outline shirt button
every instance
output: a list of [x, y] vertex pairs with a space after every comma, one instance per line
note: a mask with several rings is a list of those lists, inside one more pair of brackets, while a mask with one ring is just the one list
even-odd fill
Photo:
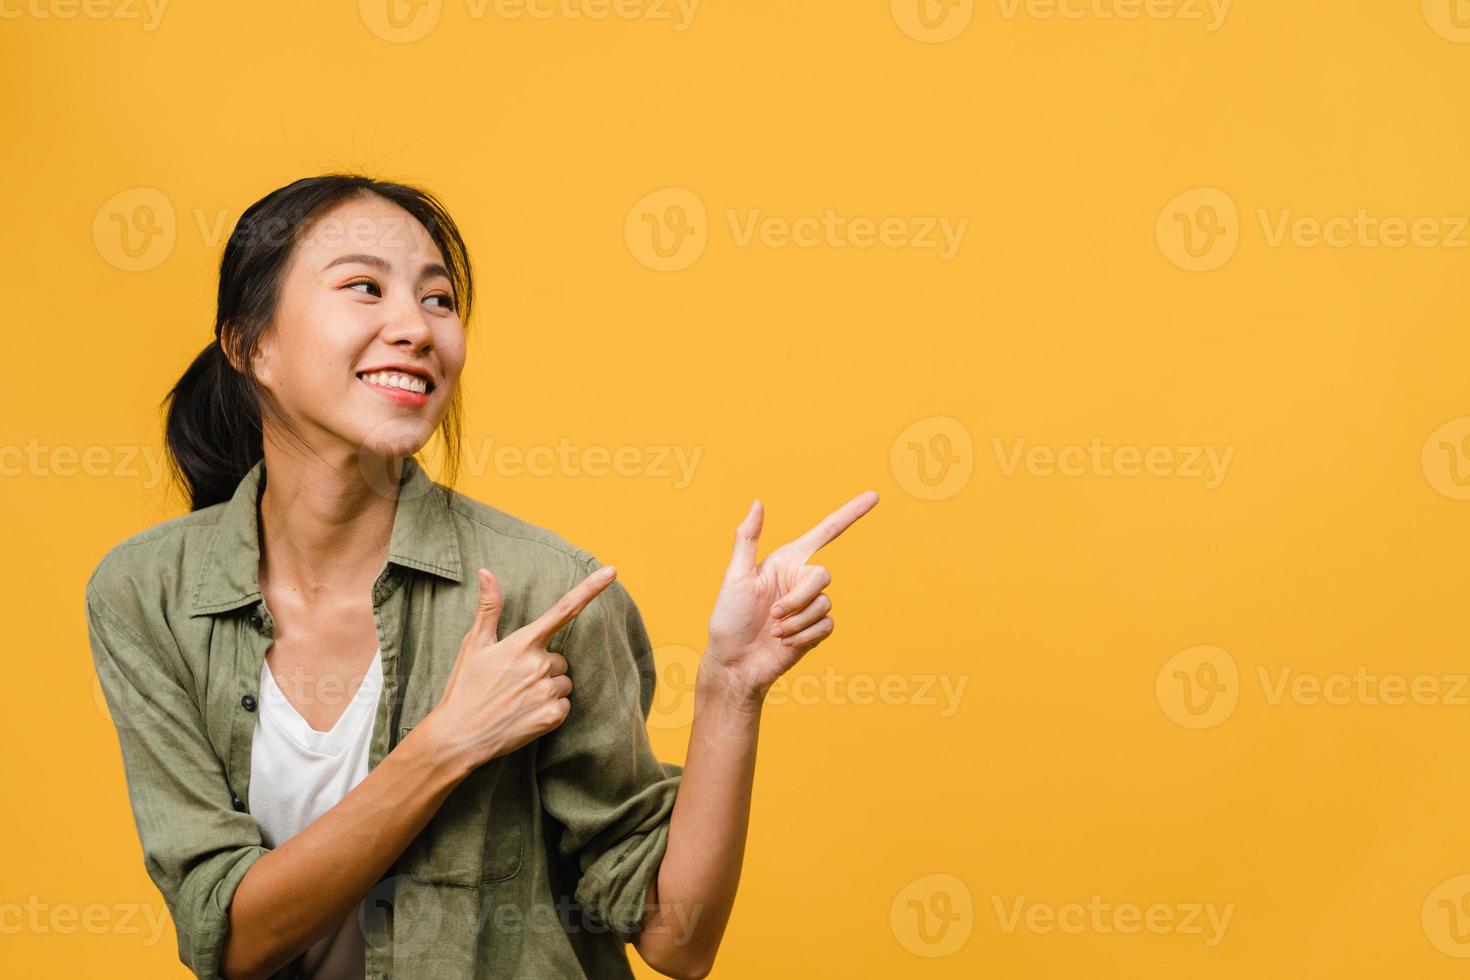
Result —
[[248, 711], [254, 711], [257, 705], [256, 698], [252, 695], [247, 693], [242, 697], [240, 702], [243, 708]]
[[231, 800], [232, 805], [236, 811], [244, 811], [245, 807], [243, 801], [236, 795], [232, 793]]
[[251, 626], [258, 630], [263, 626], [263, 619], [259, 612], [252, 611], [249, 615], [248, 620]]

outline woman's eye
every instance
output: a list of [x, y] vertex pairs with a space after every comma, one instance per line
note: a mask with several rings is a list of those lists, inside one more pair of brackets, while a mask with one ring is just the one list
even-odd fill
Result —
[[454, 302], [452, 297], [446, 294], [433, 294], [425, 298], [428, 300], [436, 300], [441, 301], [442, 308], [450, 309], [454, 309]]
[[352, 289], [361, 286], [367, 286], [372, 290], [371, 295], [378, 295], [378, 288], [376, 283], [371, 280], [360, 280], [348, 284], [347, 288]]

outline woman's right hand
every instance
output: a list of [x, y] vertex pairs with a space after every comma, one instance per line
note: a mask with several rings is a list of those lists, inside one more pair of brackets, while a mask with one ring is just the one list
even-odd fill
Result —
[[487, 761], [512, 751], [562, 724], [570, 710], [571, 683], [566, 658], [545, 648], [552, 635], [569, 622], [615, 579], [615, 568], [605, 565], [576, 585], [542, 616], [501, 639], [496, 639], [503, 598], [497, 580], [487, 569], [477, 569], [480, 591], [475, 620], [464, 639], [440, 700], [421, 725], [434, 732], [446, 757], [468, 774]]

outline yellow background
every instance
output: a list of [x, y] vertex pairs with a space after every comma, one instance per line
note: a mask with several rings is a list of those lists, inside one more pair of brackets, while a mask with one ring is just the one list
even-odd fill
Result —
[[[652, 735], [663, 758], [683, 760], [687, 661], [698, 649], [735, 524], [754, 495], [768, 504], [763, 554], [864, 488], [880, 490], [880, 506], [826, 550], [838, 632], [793, 672], [837, 682], [766, 709], [747, 865], [715, 977], [1462, 977], [1470, 951], [1470, 788], [1460, 753], [1468, 727], [1462, 548], [1470, 531], [1465, 230], [1470, 4], [1237, 0], [1220, 23], [1198, 0], [1072, 0], [1070, 18], [1036, 4], [931, 2], [927, 28], [910, 1], [703, 2], [682, 28], [672, 0], [590, 20], [557, 0], [548, 19], [456, 0], [388, 12], [382, 3], [170, 3], [155, 24], [140, 3], [4, 0], [0, 25], [5, 234], [0, 244], [8, 382], [0, 390], [5, 525], [0, 950], [12, 976], [178, 976], [172, 925], [150, 942], [139, 909], [164, 909], [141, 864], [114, 733], [94, 683], [82, 612], [83, 579], [112, 543], [183, 510], [180, 496], [148, 475], [162, 445], [158, 401], [210, 336], [219, 249], [243, 207], [293, 178], [345, 167], [418, 183], [441, 195], [469, 238], [480, 290], [465, 381], [471, 451], [491, 446], [674, 447], [702, 454], [687, 486], [649, 466], [632, 476], [466, 469], [459, 489], [560, 534], [617, 566], [644, 613], [665, 671]], [[802, 248], [737, 234], [752, 212], [789, 221], [832, 211], [845, 219], [968, 219], [958, 252], [826, 238]], [[1225, 933], [1006, 925], [1016, 902], [1059, 911], [1094, 900], [1113, 906], [1232, 909]], [[1058, 450], [1096, 441], [1108, 447], [1168, 447], [1176, 466], [1140, 476], [1005, 465], [1016, 442]], [[1327, 219], [1363, 213], [1439, 227], [1439, 240], [1394, 248], [1356, 231], [1339, 248], [1273, 232], [1282, 217]], [[637, 229], [677, 221], [683, 190], [693, 260], [662, 271]], [[1274, 687], [1281, 677], [1331, 678], [1377, 676], [1334, 705]], [[1188, 446], [1232, 453], [1217, 486], [1186, 472]], [[1426, 703], [1381, 704], [1385, 677], [1440, 685]], [[1217, 229], [1200, 271], [1169, 231]], [[118, 221], [162, 229], [139, 257], [121, 250]], [[964, 693], [947, 715], [937, 685], [940, 676]], [[891, 675], [888, 699], [859, 696]], [[82, 474], [67, 449], [101, 462]]]

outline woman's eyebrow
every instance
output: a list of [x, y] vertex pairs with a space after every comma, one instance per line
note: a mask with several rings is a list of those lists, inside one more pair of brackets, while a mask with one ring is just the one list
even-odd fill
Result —
[[[339, 256], [323, 267], [323, 271], [337, 265], [357, 263], [370, 266], [385, 274], [391, 271], [392, 266], [387, 260], [379, 256], [367, 253], [352, 253]], [[435, 277], [451, 278], [447, 270], [441, 263], [426, 263], [419, 271], [419, 281]]]

